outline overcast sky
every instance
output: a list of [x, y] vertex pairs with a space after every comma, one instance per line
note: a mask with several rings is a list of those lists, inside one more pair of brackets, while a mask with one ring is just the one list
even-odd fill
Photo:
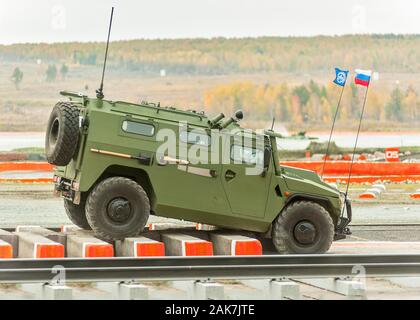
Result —
[[213, 37], [217, 36], [232, 37], [336, 35], [359, 33], [420, 33], [420, 0], [237, 0], [81, 0], [0, 0], [0, 44], [30, 42], [104, 41], [106, 37], [107, 27], [111, 5], [115, 6], [114, 24], [111, 40], [146, 38], [166, 38]]

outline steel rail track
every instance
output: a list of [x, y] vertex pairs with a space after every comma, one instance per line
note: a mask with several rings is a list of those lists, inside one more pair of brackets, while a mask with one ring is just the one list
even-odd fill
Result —
[[5, 283], [52, 282], [59, 272], [66, 271], [60, 275], [68, 281], [88, 281], [92, 282], [109, 281], [152, 280], [195, 280], [218, 279], [244, 279], [298, 277], [303, 278], [326, 277], [352, 277], [357, 275], [356, 270], [360, 270], [360, 266], [364, 266], [364, 272], [367, 277], [390, 276], [420, 276], [420, 254], [334, 255], [326, 254], [324, 255], [281, 255], [234, 257], [227, 256], [207, 257], [181, 257], [139, 258], [75, 259], [71, 258], [59, 259], [14, 259], [0, 260], [0, 282]]

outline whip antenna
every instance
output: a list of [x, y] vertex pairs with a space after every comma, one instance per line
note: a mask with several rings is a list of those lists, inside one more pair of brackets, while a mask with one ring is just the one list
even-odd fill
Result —
[[103, 85], [105, 72], [107, 59], [109, 43], [111, 30], [113, 17], [114, 7], [112, 7], [111, 12], [110, 20], [109, 25], [107, 40], [105, 54], [101, 81], [100, 88], [96, 90], [96, 96], [98, 99], [102, 99], [104, 98], [103, 89]]

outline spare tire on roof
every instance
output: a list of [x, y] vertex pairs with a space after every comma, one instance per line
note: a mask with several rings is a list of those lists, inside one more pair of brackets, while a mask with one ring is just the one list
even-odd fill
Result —
[[45, 140], [45, 146], [47, 161], [51, 164], [59, 166], [64, 166], [68, 164], [75, 154], [79, 138], [79, 111], [77, 107], [68, 102], [58, 102], [54, 107], [52, 111], [48, 122]]

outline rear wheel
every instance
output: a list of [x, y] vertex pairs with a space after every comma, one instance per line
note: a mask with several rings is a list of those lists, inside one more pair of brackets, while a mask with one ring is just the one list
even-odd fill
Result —
[[130, 179], [122, 177], [111, 177], [100, 182], [92, 191], [88, 197], [86, 205], [86, 214], [87, 220], [94, 232], [99, 238], [109, 241], [122, 239], [135, 236], [142, 232], [148, 220], [150, 212], [150, 205], [148, 196], [142, 187], [137, 183]]
[[86, 215], [85, 208], [86, 200], [84, 196], [82, 196], [81, 200], [79, 205], [74, 204], [71, 200], [64, 199], [64, 205], [65, 211], [68, 217], [71, 221], [72, 223], [85, 230], [90, 230], [91, 228], [87, 220]]
[[78, 144], [79, 136], [79, 128], [78, 123], [79, 115], [79, 111], [73, 104], [66, 102], [60, 102], [55, 105], [52, 111], [48, 122], [45, 140], [45, 144], [46, 156], [49, 163], [60, 166], [65, 166], [70, 162], [74, 155]]
[[330, 215], [325, 208], [317, 203], [309, 201], [296, 201], [285, 208], [277, 218], [273, 224], [272, 233], [272, 240], [274, 245], [279, 253], [292, 254], [309, 254], [324, 253], [328, 251], [332, 243], [334, 235], [334, 225]]

